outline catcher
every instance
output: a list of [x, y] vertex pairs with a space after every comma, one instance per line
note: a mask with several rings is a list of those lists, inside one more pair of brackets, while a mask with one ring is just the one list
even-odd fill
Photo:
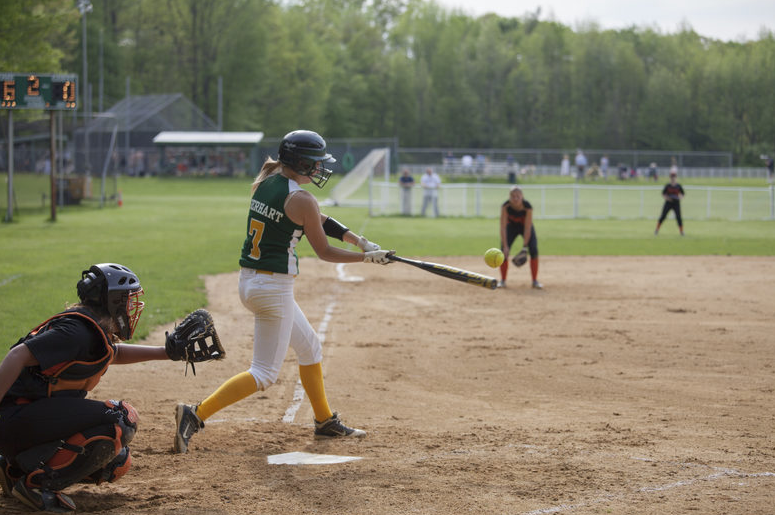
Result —
[[131, 339], [144, 306], [140, 298], [143, 293], [138, 277], [128, 268], [119, 264], [105, 263], [94, 265], [84, 271], [76, 286], [80, 302], [46, 320], [14, 345], [0, 364], [0, 483], [4, 497], [13, 496], [35, 511], [70, 512], [76, 509], [73, 500], [61, 491], [77, 482], [114, 482], [128, 472], [132, 461], [128, 445], [138, 429], [138, 413], [128, 402], [117, 400], [102, 401], [86, 399], [87, 393], [94, 388], [110, 364], [127, 364], [151, 360], [184, 359], [191, 362], [224, 356], [219, 343], [203, 348], [207, 336], [218, 342], [211, 321], [181, 335], [177, 329], [167, 336], [167, 346], [130, 345], [119, 342]]
[[497, 286], [501, 288], [506, 287], [509, 260], [508, 259], [510, 249], [517, 236], [523, 236], [523, 247], [513, 258], [512, 263], [519, 268], [526, 263], [529, 253], [532, 282], [532, 287], [536, 289], [543, 289], [542, 284], [537, 280], [538, 270], [538, 250], [536, 233], [532, 222], [533, 214], [532, 205], [524, 198], [522, 190], [515, 185], [510, 191], [509, 199], [501, 205], [500, 230], [501, 247], [505, 257], [504, 262], [500, 267], [501, 279]]

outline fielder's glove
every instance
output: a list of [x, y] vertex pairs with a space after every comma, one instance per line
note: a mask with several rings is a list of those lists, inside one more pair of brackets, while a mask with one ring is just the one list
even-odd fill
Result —
[[194, 363], [216, 359], [219, 360], [225, 358], [225, 351], [217, 334], [211, 314], [206, 309], [199, 309], [186, 316], [180, 324], [173, 329], [172, 333], [166, 332], [165, 350], [169, 358], [174, 361], [186, 360], [186, 374], [189, 363], [191, 365], [192, 371], [196, 376]]
[[378, 250], [376, 251], [370, 251], [364, 253], [363, 261], [366, 263], [374, 263], [384, 265], [386, 265], [392, 262], [388, 257], [388, 255], [394, 255], [395, 251]]
[[528, 247], [523, 247], [518, 254], [513, 257], [512, 262], [515, 266], [519, 267], [523, 266], [526, 262], [528, 257]]
[[364, 237], [360, 235], [357, 245], [363, 252], [368, 252], [377, 251], [381, 249], [381, 248], [378, 244], [371, 242]]

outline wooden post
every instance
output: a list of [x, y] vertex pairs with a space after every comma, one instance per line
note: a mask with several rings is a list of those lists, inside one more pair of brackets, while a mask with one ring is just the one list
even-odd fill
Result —
[[13, 197], [14, 199], [13, 186], [14, 160], [14, 135], [13, 114], [13, 110], [9, 110], [8, 113], [8, 170], [8, 182], [7, 187], [8, 203], [5, 221], [10, 222], [13, 220]]
[[50, 171], [51, 193], [50, 199], [51, 201], [51, 221], [56, 221], [56, 158], [55, 160], [56, 152], [55, 153], [56, 148], [55, 111], [51, 109], [50, 114]]

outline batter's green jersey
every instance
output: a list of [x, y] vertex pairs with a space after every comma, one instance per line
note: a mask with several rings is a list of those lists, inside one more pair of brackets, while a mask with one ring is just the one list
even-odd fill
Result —
[[303, 234], [303, 227], [292, 222], [284, 212], [284, 204], [289, 193], [301, 189], [296, 182], [280, 174], [268, 176], [258, 187], [251, 198], [247, 224], [247, 233], [239, 262], [241, 266], [251, 268], [293, 275], [298, 274], [298, 257], [296, 253], [296, 246]]

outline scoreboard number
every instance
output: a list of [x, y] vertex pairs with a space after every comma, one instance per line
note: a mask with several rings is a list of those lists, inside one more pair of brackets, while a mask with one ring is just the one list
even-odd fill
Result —
[[77, 98], [76, 75], [0, 73], [0, 109], [32, 109], [55, 110], [75, 110], [77, 106]]

